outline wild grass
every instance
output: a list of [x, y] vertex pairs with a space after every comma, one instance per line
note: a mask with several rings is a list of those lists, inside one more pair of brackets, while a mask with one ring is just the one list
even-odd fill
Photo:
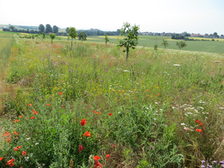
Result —
[[[4, 129], [10, 133], [4, 137], [6, 141], [3, 148], [0, 152], [0, 157], [5, 157], [0, 163], [4, 167], [11, 158], [16, 160], [11, 162], [18, 167], [78, 167], [100, 167], [101, 163], [104, 167], [125, 168], [165, 168], [186, 167], [193, 168], [199, 166], [202, 160], [210, 161], [215, 160], [223, 160], [222, 143], [224, 137], [222, 124], [224, 120], [223, 113], [224, 106], [223, 91], [224, 59], [219, 56], [206, 53], [177, 51], [160, 49], [156, 51], [149, 48], [139, 48], [131, 51], [129, 61], [125, 62], [123, 50], [113, 45], [106, 45], [98, 43], [83, 42], [74, 44], [74, 48], [71, 52], [69, 41], [58, 41], [51, 45], [49, 41], [16, 39], [16, 43], [12, 49], [17, 52], [9, 58], [9, 65], [6, 80], [10, 83], [22, 86], [17, 92], [16, 97], [8, 98], [5, 102], [5, 111], [12, 116], [10, 120], [5, 122]], [[84, 136], [86, 131], [91, 132], [89, 137]], [[96, 155], [100, 156], [101, 160], [96, 160]], [[87, 123], [81, 124], [83, 119]]]

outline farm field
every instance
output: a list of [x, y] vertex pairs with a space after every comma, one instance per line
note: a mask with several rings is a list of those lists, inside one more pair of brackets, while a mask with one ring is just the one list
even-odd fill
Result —
[[[140, 37], [139, 43], [140, 47], [130, 51], [129, 61], [125, 61], [125, 56], [122, 49], [113, 44], [104, 44], [104, 37], [89, 37], [89, 41], [75, 41], [72, 48], [69, 40], [57, 37], [52, 45], [49, 39], [24, 39], [15, 34], [0, 32], [0, 86], [4, 95], [0, 93], [2, 106], [1, 111], [0, 167], [31, 168], [97, 168], [101, 167], [110, 168], [193, 168], [200, 167], [203, 161], [211, 165], [224, 160], [224, 130], [223, 126], [224, 118], [224, 51], [223, 42], [209, 41], [187, 41], [186, 51], [177, 50], [175, 40], [168, 39], [169, 49], [161, 49], [161, 46], [156, 52], [152, 47], [156, 44], [161, 45], [162, 38], [146, 37]], [[116, 44], [118, 39], [109, 37], [110, 41]], [[5, 91], [5, 86], [12, 87], [11, 91]]]
[[[224, 47], [223, 49], [224, 43], [223, 39], [215, 39], [215, 41], [211, 41], [213, 40], [208, 38], [209, 39], [203, 38], [205, 39], [199, 38], [192, 38], [196, 41], [185, 41], [187, 45], [183, 50], [192, 51], [207, 52], [223, 54], [224, 52]], [[154, 47], [154, 45], [158, 45], [158, 48], [164, 48], [163, 44], [162, 46], [162, 41], [163, 39], [167, 40], [168, 44], [167, 48], [170, 49], [174, 49], [178, 50], [179, 49], [176, 44], [178, 41], [182, 41], [180, 40], [176, 40], [169, 38], [171, 37], [153, 36], [140, 36], [138, 45], [140, 46], [149, 47]], [[104, 42], [104, 36], [95, 36], [89, 38], [89, 41], [100, 42]], [[121, 36], [108, 36], [110, 41], [111, 42], [117, 44], [121, 38]]]

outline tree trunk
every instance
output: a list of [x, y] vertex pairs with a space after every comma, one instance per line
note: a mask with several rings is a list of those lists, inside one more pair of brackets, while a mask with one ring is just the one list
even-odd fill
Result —
[[126, 61], [128, 61], [129, 53], [129, 47], [126, 47]]

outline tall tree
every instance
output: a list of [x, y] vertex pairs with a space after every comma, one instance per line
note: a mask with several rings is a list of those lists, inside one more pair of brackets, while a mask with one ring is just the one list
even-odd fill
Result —
[[135, 49], [136, 44], [137, 46], [138, 41], [139, 27], [135, 25], [133, 26], [132, 27], [129, 23], [125, 23], [121, 29], [120, 30], [122, 36], [123, 36], [125, 37], [121, 40], [120, 41], [118, 46], [126, 48], [124, 50], [125, 53], [126, 51], [126, 61], [128, 60], [130, 48]]
[[53, 33], [58, 33], [59, 29], [55, 24], [53, 27]]
[[53, 32], [52, 28], [50, 24], [47, 24], [46, 27], [45, 32], [48, 33], [52, 33]]
[[45, 26], [42, 24], [40, 24], [38, 28], [40, 33], [44, 33], [45, 31]]
[[162, 45], [166, 48], [168, 45], [168, 41], [164, 39], [163, 38]]
[[67, 27], [65, 31], [66, 31], [67, 35], [69, 35], [69, 27]]
[[179, 48], [180, 49], [181, 49], [187, 46], [187, 44], [183, 41], [179, 41], [181, 42], [177, 42], [176, 44]]
[[104, 40], [105, 38], [105, 43], [106, 45], [109, 41], [109, 39], [107, 35], [106, 34]]
[[73, 41], [77, 36], [77, 32], [75, 28], [74, 27], [70, 27], [72, 28], [69, 28], [69, 36], [72, 38], [71, 43], [71, 50], [73, 47]]
[[80, 32], [78, 35], [79, 40], [85, 41], [87, 38], [87, 36], [85, 32]]
[[50, 33], [50, 35], [49, 35], [51, 39], [51, 44], [53, 44], [53, 40], [55, 39], [56, 35], [54, 33]]

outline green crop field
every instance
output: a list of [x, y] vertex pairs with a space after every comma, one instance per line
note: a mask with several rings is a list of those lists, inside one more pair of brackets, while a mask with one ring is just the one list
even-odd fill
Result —
[[[129, 61], [125, 60], [123, 49], [116, 46], [120, 37], [109, 37], [110, 43], [104, 45], [104, 37], [88, 37], [87, 41], [74, 40], [73, 47], [67, 37], [57, 37], [51, 45], [50, 38], [43, 39], [36, 37], [32, 39], [28, 39], [16, 34], [0, 32], [0, 50], [1, 72], [4, 76], [0, 80], [0, 88], [7, 84], [8, 92], [1, 101], [2, 105], [0, 112], [2, 117], [0, 128], [0, 167], [31, 168], [117, 168], [193, 168], [200, 167], [202, 159], [212, 163], [213, 160], [220, 161], [224, 159], [224, 130], [223, 126], [224, 120], [224, 51], [223, 42], [213, 41], [186, 41], [187, 47], [182, 50], [177, 49], [175, 40], [168, 39], [169, 47], [165, 50], [161, 45], [163, 37], [140, 37], [139, 42], [140, 47], [130, 51]], [[158, 51], [152, 48], [155, 44], [159, 45]]]
[[[224, 41], [221, 39], [217, 39], [214, 41], [213, 41], [210, 39], [201, 39], [195, 38], [194, 37], [195, 41], [185, 41], [187, 45], [183, 50], [190, 51], [194, 51], [207, 52], [223, 54], [224, 52]], [[182, 41], [180, 40], [174, 40], [169, 37], [153, 36], [140, 36], [138, 45], [140, 46], [149, 47], [154, 47], [154, 45], [158, 45], [158, 48], [164, 48], [164, 46], [162, 44], [162, 40], [165, 39], [168, 41], [168, 49], [179, 49], [176, 44], [178, 41]], [[104, 37], [102, 36], [94, 36], [96, 37], [91, 37], [90, 36], [89, 41], [100, 42], [104, 42]], [[111, 42], [117, 44], [121, 38], [120, 36], [109, 36], [110, 43]]]

